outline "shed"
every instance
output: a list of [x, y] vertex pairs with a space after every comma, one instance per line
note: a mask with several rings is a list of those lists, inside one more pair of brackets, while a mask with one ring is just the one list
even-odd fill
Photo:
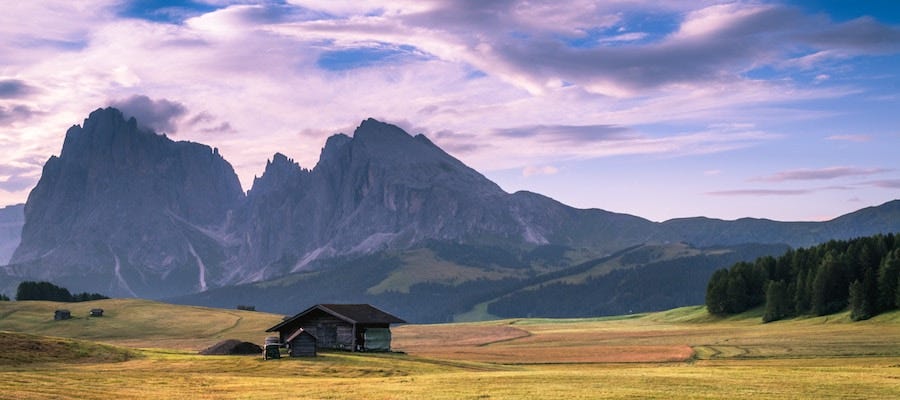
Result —
[[289, 338], [294, 337], [295, 340], [302, 337], [302, 332], [299, 336], [295, 336], [299, 329], [308, 333], [315, 341], [316, 349], [340, 349], [352, 351], [390, 351], [391, 334], [390, 329], [391, 324], [407, 322], [402, 319], [367, 304], [317, 304], [268, 329], [267, 332], [278, 332], [282, 343], [287, 343]]
[[105, 311], [101, 308], [95, 308], [90, 310], [90, 316], [93, 317], [102, 317], [104, 312]]
[[69, 310], [65, 309], [56, 309], [55, 312], [54, 316], [54, 320], [66, 320], [71, 319], [71, 313]]
[[293, 357], [314, 357], [317, 355], [316, 350], [316, 338], [308, 332], [301, 328], [296, 330], [292, 335], [287, 338], [285, 342], [290, 347], [290, 355]]

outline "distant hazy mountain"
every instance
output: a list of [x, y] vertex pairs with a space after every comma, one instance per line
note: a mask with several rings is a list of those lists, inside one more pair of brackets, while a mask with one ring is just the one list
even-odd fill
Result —
[[[746, 255], [751, 258], [791, 246], [804, 246], [832, 239], [900, 231], [900, 200], [824, 222], [780, 222], [756, 219], [726, 221], [704, 218], [688, 218], [656, 223], [642, 218], [595, 209], [575, 209], [538, 194], [523, 192], [509, 194], [420, 135], [412, 136], [395, 126], [367, 119], [350, 136], [338, 134], [328, 139], [314, 168], [306, 170], [283, 155], [276, 153], [245, 195], [230, 165], [213, 149], [197, 143], [178, 142], [138, 128], [135, 119], [127, 120], [113, 108], [94, 111], [81, 127], [75, 125], [67, 133], [60, 157], [50, 157], [25, 207], [25, 221], [21, 242], [11, 260], [0, 272], [17, 279], [49, 279], [72, 290], [157, 298], [187, 295], [178, 301], [222, 305], [244, 299], [244, 303], [290, 312], [299, 305], [285, 302], [287, 298], [312, 302], [377, 301], [393, 304], [424, 320], [441, 320], [476, 309], [510, 313], [509, 301], [516, 293], [535, 294], [534, 285], [554, 285], [553, 277], [574, 273], [587, 264], [634, 247], [669, 249], [643, 262], [612, 262], [589, 274], [593, 282], [614, 270], [658, 271], [646, 265], [686, 257], [705, 257], [700, 270], [682, 266], [666, 271], [673, 283], [688, 276], [704, 284], [714, 264]], [[643, 307], [676, 306], [692, 298], [686, 286], [681, 294], [645, 302]], [[593, 293], [589, 301], [606, 304], [611, 292], [574, 290], [570, 293]], [[779, 244], [748, 251], [744, 244]]]
[[13, 253], [20, 241], [22, 228], [24, 224], [24, 204], [20, 204], [0, 208], [0, 265], [5, 265], [10, 259]]

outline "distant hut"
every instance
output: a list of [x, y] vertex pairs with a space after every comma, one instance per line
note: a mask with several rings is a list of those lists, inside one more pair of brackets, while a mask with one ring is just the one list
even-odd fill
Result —
[[317, 355], [316, 350], [316, 339], [313, 335], [301, 328], [295, 331], [292, 335], [287, 338], [285, 342], [290, 347], [290, 355], [293, 357], [314, 357]]
[[268, 329], [267, 332], [279, 332], [279, 336], [282, 343], [286, 343], [290, 339], [308, 341], [310, 340], [301, 333], [297, 335], [298, 329], [308, 333], [315, 341], [315, 349], [340, 349], [352, 351], [390, 351], [391, 337], [390, 324], [407, 322], [368, 304], [317, 304]]
[[90, 310], [90, 317], [102, 317], [104, 312], [105, 311], [101, 308], [95, 308]]
[[56, 309], [55, 312], [54, 316], [54, 320], [66, 320], [71, 319], [71, 314], [70, 310], [64, 309]]

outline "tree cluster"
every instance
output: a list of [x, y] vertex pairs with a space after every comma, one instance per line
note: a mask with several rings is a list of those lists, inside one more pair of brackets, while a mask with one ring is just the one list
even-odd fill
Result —
[[49, 282], [43, 282], [25, 281], [20, 283], [17, 289], [16, 301], [35, 300], [39, 300], [63, 302], [79, 302], [105, 299], [110, 297], [95, 293], [81, 293], [71, 294], [67, 288], [57, 286]]
[[4, 294], [0, 293], [0, 301], [10, 301], [10, 298]]
[[706, 305], [710, 313], [718, 315], [736, 314], [763, 305], [764, 309], [763, 321], [768, 322], [801, 315], [825, 315], [844, 310], [849, 306], [852, 320], [863, 320], [900, 307], [900, 236], [887, 234], [841, 241], [834, 240], [815, 247], [790, 250], [779, 257], [761, 257], [752, 262], [740, 262], [729, 268], [715, 271], [708, 284], [706, 294]]

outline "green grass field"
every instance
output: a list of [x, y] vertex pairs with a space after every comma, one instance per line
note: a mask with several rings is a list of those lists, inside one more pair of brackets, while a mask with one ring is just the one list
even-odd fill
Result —
[[[889, 313], [868, 321], [851, 322], [846, 314], [760, 324], [758, 311], [723, 319], [709, 316], [701, 306], [643, 315], [590, 319], [523, 319], [435, 325], [407, 325], [394, 328], [394, 348], [405, 353], [391, 354], [324, 353], [313, 359], [264, 360], [254, 356], [197, 356], [197, 351], [228, 337], [262, 343], [266, 328], [281, 320], [281, 315], [169, 305], [147, 301], [118, 299], [62, 305], [48, 302], [0, 302], [0, 382], [0, 399], [77, 399], [166, 398], [220, 399], [347, 398], [386, 399], [621, 398], [661, 398], [885, 399], [900, 398], [900, 312]], [[52, 321], [54, 308], [72, 309], [74, 320]], [[101, 306], [107, 313], [103, 318], [87, 318], [88, 309]]]

